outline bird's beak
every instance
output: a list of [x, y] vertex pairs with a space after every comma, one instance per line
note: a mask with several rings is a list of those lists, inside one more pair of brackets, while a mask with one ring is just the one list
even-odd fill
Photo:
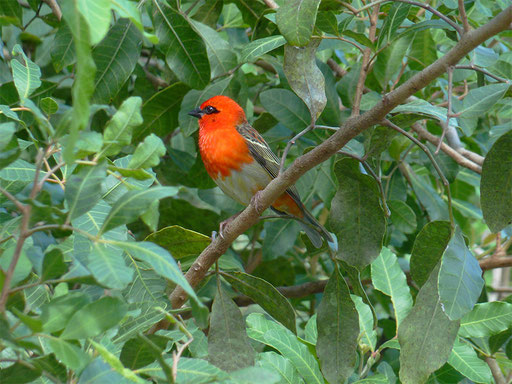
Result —
[[188, 111], [188, 115], [195, 117], [200, 119], [204, 114], [204, 113], [199, 107], [195, 109], [189, 112]]

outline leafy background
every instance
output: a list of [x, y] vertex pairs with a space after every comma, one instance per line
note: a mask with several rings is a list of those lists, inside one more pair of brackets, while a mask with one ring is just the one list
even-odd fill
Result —
[[[468, 28], [483, 26], [508, 5], [506, 0], [433, 0], [427, 4], [401, 1], [280, 0], [276, 1], [208, 0], [187, 1], [71, 0], [0, 0], [0, 286], [0, 383], [104, 383], [108, 382], [245, 383], [459, 383], [504, 383], [512, 377], [512, 302], [510, 280], [512, 229], [511, 30], [502, 32], [475, 49], [458, 64], [392, 111], [387, 122], [359, 134], [336, 156], [304, 175], [296, 184], [307, 207], [337, 236], [338, 247], [314, 249], [293, 220], [262, 220], [239, 237], [194, 290], [183, 275], [209, 243], [220, 222], [242, 209], [217, 189], [205, 171], [197, 151], [197, 120], [186, 114], [213, 95], [224, 94], [236, 99], [276, 153], [287, 153], [287, 164], [326, 139], [351, 116], [368, 111], [385, 95], [445, 54]], [[168, 296], [178, 284], [191, 297], [183, 308], [171, 308]], [[437, 150], [442, 135], [445, 143]]]

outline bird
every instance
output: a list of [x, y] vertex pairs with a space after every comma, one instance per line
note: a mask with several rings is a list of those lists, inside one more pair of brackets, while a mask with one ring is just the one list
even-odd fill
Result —
[[[207, 172], [224, 193], [241, 204], [247, 206], [252, 202], [257, 209], [257, 202], [252, 199], [269, 184], [271, 180], [278, 176], [280, 165], [280, 160], [273, 152], [262, 136], [248, 122], [244, 111], [238, 103], [227, 96], [218, 95], [208, 99], [197, 108], [187, 113], [199, 120], [199, 137], [198, 144], [201, 157]], [[277, 198], [271, 206], [272, 210], [282, 216], [293, 216], [300, 219], [300, 224], [314, 246], [318, 248], [322, 246], [322, 236], [329, 242], [333, 242], [332, 236], [315, 218], [306, 208], [302, 202], [296, 187], [290, 186], [282, 195]], [[221, 224], [220, 235], [223, 229]]]

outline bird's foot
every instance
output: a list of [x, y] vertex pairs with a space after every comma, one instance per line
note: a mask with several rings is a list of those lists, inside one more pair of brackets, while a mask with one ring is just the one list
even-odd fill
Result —
[[219, 235], [223, 240], [224, 238], [224, 232], [226, 227], [235, 219], [239, 216], [241, 212], [239, 212], [237, 213], [225, 220], [220, 223], [219, 230]]
[[253, 195], [250, 201], [250, 203], [254, 208], [258, 214], [259, 214], [263, 213], [264, 209], [262, 209], [260, 202], [261, 191], [259, 190]]

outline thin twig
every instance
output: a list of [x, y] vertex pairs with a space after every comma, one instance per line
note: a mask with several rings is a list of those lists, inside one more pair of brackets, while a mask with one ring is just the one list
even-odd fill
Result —
[[56, 0], [43, 0], [51, 9], [53, 14], [54, 14], [59, 21], [60, 21], [62, 17], [62, 13], [58, 4]]
[[458, 6], [460, 15], [464, 30], [464, 34], [465, 33], [469, 32], [470, 28], [468, 21], [468, 18], [466, 13], [464, 4], [464, 0], [458, 0]]
[[[357, 84], [352, 108], [352, 116], [356, 116], [360, 114], [360, 105], [363, 94], [364, 86], [369, 70], [370, 57], [371, 53], [371, 47], [366, 47], [363, 52], [360, 73]], [[380, 6], [376, 4], [370, 17], [370, 23], [369, 38], [372, 43], [375, 41], [376, 32], [378, 15]]]
[[447, 110], [447, 116], [446, 121], [442, 124], [443, 130], [438, 144], [435, 151], [436, 156], [439, 152], [440, 148], [446, 134], [450, 126], [450, 121], [452, 113], [452, 104], [453, 82], [453, 67], [448, 67], [447, 71], [448, 75], [448, 79]]
[[309, 132], [313, 129], [313, 125], [309, 125], [309, 126], [300, 132], [296, 135], [290, 140], [289, 140], [281, 158], [279, 173], [280, 174], [283, 172], [286, 159], [287, 156], [289, 151], [294, 144], [295, 144], [297, 140]]
[[327, 63], [336, 76], [340, 78], [346, 75], [348, 72], [337, 63], [336, 62], [334, 59], [330, 58], [327, 61]]
[[319, 39], [335, 40], [339, 40], [350, 44], [357, 48], [360, 52], [364, 54], [365, 50], [365, 49], [356, 43], [352, 41], [342, 37], [338, 36], [327, 36], [323, 35], [325, 36], [312, 36], [312, 38]]
[[383, 125], [395, 130], [408, 138], [421, 148], [429, 158], [432, 164], [436, 170], [445, 188], [446, 193], [448, 200], [448, 206], [450, 222], [453, 229], [455, 224], [453, 215], [451, 193], [449, 183], [444, 174], [437, 163], [435, 159], [428, 148], [413, 136], [387, 119], [382, 120]]
[[275, 0], [263, 0], [266, 5], [270, 8], [273, 9], [277, 9], [278, 7], [278, 5], [273, 1]]
[[510, 83], [510, 80], [497, 76], [482, 68], [472, 65], [457, 65], [453, 68], [458, 69], [464, 69], [477, 71], [482, 73], [498, 81], [499, 82], [506, 83]]

